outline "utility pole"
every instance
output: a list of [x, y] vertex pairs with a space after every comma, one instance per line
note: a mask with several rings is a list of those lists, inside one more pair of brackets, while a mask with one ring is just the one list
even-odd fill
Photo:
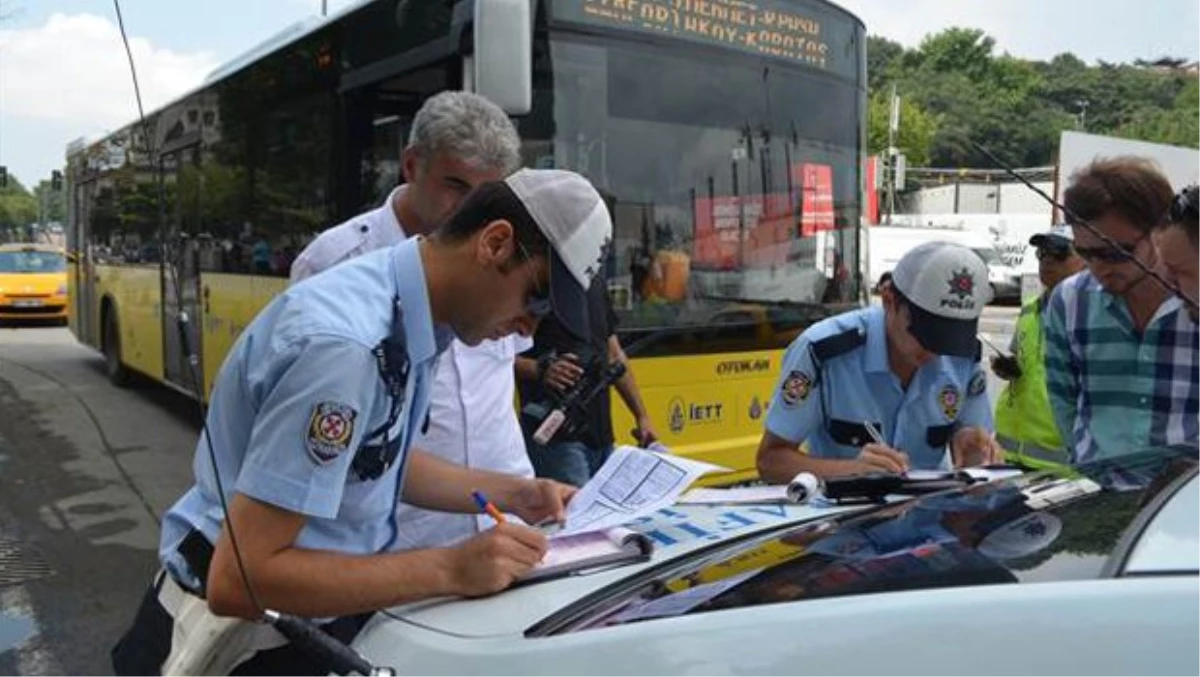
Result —
[[324, 17], [327, 15], [327, 0], [322, 0], [321, 7], [321, 16]]
[[897, 94], [895, 82], [891, 88], [890, 101], [890, 110], [888, 132], [888, 136], [886, 185], [888, 193], [887, 220], [888, 225], [892, 225], [892, 216], [895, 210], [896, 174], [897, 150], [895, 146], [895, 138], [898, 131], [899, 119], [899, 98]]
[[45, 223], [47, 216], [48, 209], [46, 203], [46, 195], [49, 188], [48, 184], [43, 183], [37, 192], [38, 202], [38, 217], [36, 229], [31, 230], [29, 234], [31, 242], [37, 242], [41, 232], [45, 230]]
[[1086, 132], [1086, 113], [1089, 101], [1085, 99], [1076, 100], [1076, 104], [1080, 107], [1080, 112], [1078, 118], [1078, 122], [1080, 131]]

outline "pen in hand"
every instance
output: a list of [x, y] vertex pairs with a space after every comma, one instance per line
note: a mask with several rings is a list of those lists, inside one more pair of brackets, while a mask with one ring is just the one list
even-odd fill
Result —
[[[894, 464], [899, 465], [900, 471], [890, 470], [891, 472], [908, 472], [908, 458], [904, 453], [891, 449], [885, 441], [877, 427], [869, 421], [863, 420], [863, 426], [875, 444], [883, 448], [872, 452], [875, 457], [882, 457], [889, 460], [889, 463], [882, 467], [889, 468]], [[878, 460], [874, 464], [879, 465]]]
[[471, 494], [475, 502], [479, 508], [490, 516], [499, 524], [503, 524], [507, 522], [504, 514], [479, 491], [473, 490]]
[[881, 434], [875, 426], [870, 421], [864, 421], [863, 424], [866, 430], [876, 444], [885, 445], [886, 444]]

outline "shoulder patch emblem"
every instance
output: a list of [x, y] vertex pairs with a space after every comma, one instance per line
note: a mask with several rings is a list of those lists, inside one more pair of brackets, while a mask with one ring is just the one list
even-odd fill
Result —
[[806, 399], [811, 392], [812, 380], [808, 375], [798, 370], [792, 370], [785, 380], [781, 389], [781, 399], [786, 406], [794, 406]]
[[967, 393], [969, 397], [975, 397], [985, 392], [987, 384], [986, 376], [983, 371], [976, 371], [968, 385]]
[[954, 384], [946, 384], [939, 392], [937, 398], [939, 406], [949, 421], [955, 420], [960, 409], [961, 401], [959, 389]]
[[348, 449], [353, 433], [357, 413], [355, 409], [341, 402], [326, 401], [316, 405], [310, 418], [306, 439], [306, 447], [311, 458], [318, 464], [322, 465], [331, 462]]

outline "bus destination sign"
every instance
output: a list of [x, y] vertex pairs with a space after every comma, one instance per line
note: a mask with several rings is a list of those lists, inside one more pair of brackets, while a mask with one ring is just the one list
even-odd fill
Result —
[[[734, 0], [557, 0], [552, 4], [557, 18], [591, 25], [663, 34], [707, 44], [723, 46], [758, 54], [790, 60], [807, 66], [853, 76], [855, 72], [854, 49], [847, 49], [846, 41], [853, 39], [853, 26], [839, 25], [830, 35], [830, 20], [808, 9], [802, 11], [793, 3]], [[834, 19], [837, 24], [853, 23]]]

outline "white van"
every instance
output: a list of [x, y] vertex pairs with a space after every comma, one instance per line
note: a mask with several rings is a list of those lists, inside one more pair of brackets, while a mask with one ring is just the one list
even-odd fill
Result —
[[1020, 272], [1001, 258], [991, 239], [985, 235], [954, 228], [930, 226], [891, 226], [873, 225], [866, 228], [868, 236], [867, 248], [868, 254], [866, 273], [870, 284], [875, 285], [882, 275], [892, 271], [899, 260], [911, 249], [926, 242], [939, 241], [954, 242], [968, 247], [977, 253], [987, 266], [994, 301], [1014, 302], [1020, 299]]

